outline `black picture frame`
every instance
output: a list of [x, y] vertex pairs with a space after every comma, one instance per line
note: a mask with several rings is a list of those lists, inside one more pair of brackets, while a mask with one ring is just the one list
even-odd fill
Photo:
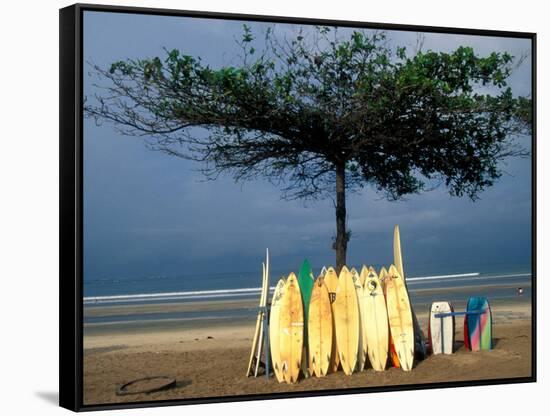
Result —
[[[274, 16], [251, 15], [119, 6], [76, 4], [59, 10], [60, 58], [59, 84], [60, 89], [59, 125], [60, 129], [60, 177], [60, 206], [59, 307], [59, 406], [75, 411], [84, 411], [181, 405], [189, 404], [258, 400], [298, 397], [305, 397], [425, 389], [535, 382], [537, 378], [536, 333], [537, 281], [536, 246], [536, 144], [537, 131], [536, 114], [536, 33], [380, 23]], [[83, 59], [82, 52], [84, 11], [209, 18], [216, 19], [258, 21], [263, 22], [309, 24], [391, 30], [432, 32], [448, 34], [466, 34], [499, 37], [523, 38], [531, 40], [532, 50], [532, 106], [533, 115], [532, 138], [532, 230], [532, 263], [532, 376], [528, 377], [460, 382], [446, 382], [425, 384], [382, 387], [348, 388], [344, 389], [287, 393], [281, 393], [138, 402], [115, 404], [83, 405], [83, 254], [82, 250], [83, 228], [83, 212], [82, 208], [83, 176], [82, 164], [83, 156]]]

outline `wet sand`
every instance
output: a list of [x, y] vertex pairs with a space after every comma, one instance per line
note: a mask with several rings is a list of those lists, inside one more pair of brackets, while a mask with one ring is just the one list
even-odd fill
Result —
[[[123, 402], [178, 399], [305, 391], [359, 387], [391, 386], [453, 381], [486, 380], [505, 378], [527, 377], [531, 376], [531, 312], [529, 302], [496, 302], [492, 303], [494, 350], [473, 353], [463, 347], [462, 319], [457, 319], [455, 353], [451, 355], [436, 355], [416, 363], [415, 368], [407, 373], [394, 367], [378, 374], [371, 369], [348, 376], [340, 372], [321, 378], [308, 378], [294, 385], [280, 384], [274, 379], [245, 377], [255, 322], [255, 318], [242, 318], [121, 322], [86, 325], [84, 341], [84, 401], [85, 405]], [[112, 314], [119, 315], [136, 313], [136, 308], [150, 312], [178, 311], [228, 307], [227, 301], [190, 304], [134, 305], [110, 307], [88, 308], [85, 314]], [[149, 394], [116, 396], [118, 386], [135, 379], [154, 375], [170, 376], [177, 380], [176, 388]], [[428, 316], [426, 308], [415, 305], [421, 326], [426, 333]], [[231, 307], [254, 308], [254, 301], [232, 301]]]

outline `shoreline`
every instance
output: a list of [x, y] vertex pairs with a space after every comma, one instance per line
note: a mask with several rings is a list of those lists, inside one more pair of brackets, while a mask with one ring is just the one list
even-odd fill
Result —
[[[84, 350], [115, 345], [126, 345], [137, 346], [144, 342], [146, 346], [156, 345], [166, 345], [170, 342], [193, 341], [197, 338], [212, 336], [218, 334], [216, 338], [234, 342], [234, 337], [251, 341], [257, 316], [254, 311], [250, 316], [244, 317], [211, 318], [143, 320], [90, 324], [84, 324]], [[497, 301], [492, 302], [491, 307], [494, 325], [509, 324], [519, 321], [531, 319], [531, 302], [519, 301]], [[427, 334], [427, 330], [429, 317], [428, 306], [419, 309], [417, 304], [412, 303], [423, 332]], [[167, 306], [168, 310], [186, 310], [195, 306], [190, 304], [175, 304]], [[164, 305], [146, 305], [145, 310], [161, 308]], [[210, 306], [215, 309], [223, 307], [222, 302], [218, 301]], [[135, 312], [141, 308], [134, 305], [125, 312], [128, 313]], [[251, 302], [244, 302], [230, 301], [233, 306], [237, 305], [242, 306]], [[458, 318], [456, 322], [457, 332], [462, 326], [462, 319]], [[455, 308], [461, 310], [465, 308], [465, 301], [463, 305], [455, 304]], [[205, 302], [201, 302], [204, 311], [209, 310]]]
[[[194, 398], [275, 393], [280, 392], [330, 390], [358, 387], [393, 386], [451, 381], [485, 380], [531, 376], [531, 304], [525, 299], [506, 301], [496, 299], [492, 304], [494, 350], [474, 353], [464, 350], [462, 318], [455, 321], [455, 354], [431, 356], [417, 363], [410, 373], [392, 367], [379, 374], [370, 369], [348, 376], [341, 371], [319, 378], [307, 378], [294, 385], [280, 384], [272, 377], [267, 381], [264, 376], [256, 378], [245, 376], [255, 324], [255, 314], [250, 318], [239, 319], [150, 321], [90, 326], [85, 327], [84, 346], [84, 404], [92, 404]], [[148, 394], [117, 396], [115, 392], [117, 387], [134, 379], [155, 375], [164, 375], [176, 378], [178, 383], [174, 389]], [[420, 308], [413, 303], [422, 329], [427, 334], [428, 306]], [[207, 305], [201, 302], [203, 308], [222, 308], [227, 306], [226, 302], [217, 301]], [[194, 308], [191, 304], [175, 304], [167, 308]], [[163, 308], [167, 305], [147, 305], [145, 309]], [[122, 312], [108, 309], [96, 313]], [[233, 301], [231, 306], [244, 306]], [[130, 308], [124, 305], [125, 312], [130, 313]], [[459, 310], [465, 305], [456, 305]]]

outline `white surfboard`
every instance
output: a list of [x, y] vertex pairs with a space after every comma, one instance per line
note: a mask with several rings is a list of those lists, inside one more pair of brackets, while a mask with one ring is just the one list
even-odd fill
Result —
[[[368, 294], [364, 290], [361, 281], [360, 275], [354, 267], [350, 270], [356, 291], [359, 310], [359, 338], [358, 357], [356, 367], [356, 371], [362, 371], [365, 367], [367, 356], [366, 322], [366, 300], [365, 298]], [[366, 269], [364, 265], [362, 271]]]
[[447, 301], [432, 302], [430, 313], [430, 338], [433, 355], [442, 354], [453, 354], [454, 338], [454, 316], [441, 317], [437, 317], [438, 314], [452, 313], [452, 307]]

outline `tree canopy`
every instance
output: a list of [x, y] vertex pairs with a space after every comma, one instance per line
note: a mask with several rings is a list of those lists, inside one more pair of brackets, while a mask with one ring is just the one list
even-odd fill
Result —
[[108, 68], [95, 67], [95, 71], [104, 82], [95, 100], [86, 100], [85, 111], [88, 116], [114, 122], [119, 130], [126, 134], [146, 137], [151, 148], [171, 155], [201, 162], [201, 169], [210, 179], [229, 172], [237, 181], [264, 177], [281, 187], [285, 197], [318, 199], [336, 195], [337, 226], [336, 245], [338, 267], [343, 264], [349, 235], [345, 227], [345, 191], [353, 191], [369, 185], [392, 200], [443, 184], [452, 195], [474, 199], [502, 175], [501, 162], [505, 157], [529, 154], [515, 139], [531, 130], [531, 99], [515, 96], [506, 82], [514, 68], [514, 59], [510, 54], [497, 52], [481, 57], [470, 47], [459, 47], [452, 52], [420, 51], [411, 54], [403, 47], [391, 48], [383, 32], [357, 30], [345, 37], [339, 36], [337, 28], [321, 27], [300, 31], [290, 39], [277, 37], [270, 26], [258, 39], [245, 24], [240, 45], [240, 64], [213, 68], [200, 59], [176, 49], [166, 50], [164, 56], [115, 62]]

